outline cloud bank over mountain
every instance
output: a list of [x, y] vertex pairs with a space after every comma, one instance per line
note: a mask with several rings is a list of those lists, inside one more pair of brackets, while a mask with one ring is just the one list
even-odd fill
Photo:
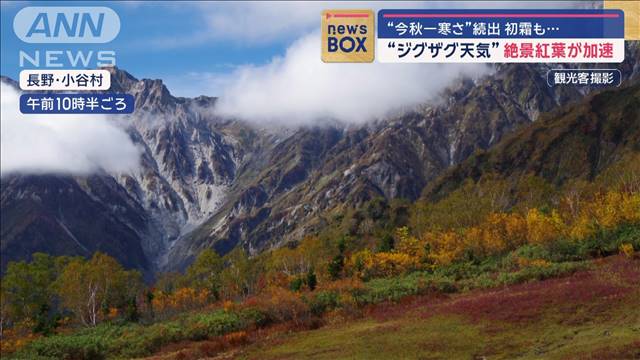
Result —
[[132, 141], [123, 128], [117, 125], [114, 119], [101, 115], [26, 115], [19, 112], [19, 92], [12, 86], [2, 83], [1, 90], [0, 174], [4, 176], [15, 173], [30, 174], [57, 173], [61, 174], [84, 175], [102, 170], [117, 173], [133, 171], [138, 167], [141, 151]]
[[332, 64], [323, 63], [320, 58], [320, 33], [314, 32], [293, 43], [284, 56], [275, 58], [265, 66], [246, 66], [238, 69], [229, 76], [232, 80], [222, 94], [217, 111], [220, 115], [235, 117], [262, 124], [287, 125], [311, 125], [326, 120], [357, 124], [383, 117], [393, 112], [436, 98], [440, 91], [462, 76], [480, 76], [490, 72], [490, 67], [482, 64], [385, 64], [378, 63]]
[[[347, 2], [294, 3], [284, 2], [238, 2], [220, 7], [200, 6], [211, 34], [239, 39], [254, 44], [258, 42], [267, 43], [288, 38], [293, 34], [300, 34], [282, 56], [275, 57], [265, 65], [239, 65], [230, 73], [207, 74], [203, 77], [212, 89], [202, 89], [202, 93], [220, 96], [218, 114], [244, 119], [262, 125], [292, 126], [321, 124], [328, 121], [337, 121], [350, 124], [358, 124], [387, 116], [396, 111], [434, 100], [442, 90], [461, 77], [468, 76], [478, 77], [490, 73], [490, 67], [482, 64], [365, 64], [325, 64], [320, 59], [320, 34], [318, 30], [321, 10], [332, 8], [370, 8], [377, 10], [384, 8], [565, 8], [594, 7], [592, 2], [561, 1], [557, 2], [536, 1], [522, 2], [435, 1], [431, 2], [391, 2], [369, 3]], [[231, 23], [232, 19], [240, 19], [240, 23]], [[258, 27], [248, 25], [260, 23], [265, 25]]]

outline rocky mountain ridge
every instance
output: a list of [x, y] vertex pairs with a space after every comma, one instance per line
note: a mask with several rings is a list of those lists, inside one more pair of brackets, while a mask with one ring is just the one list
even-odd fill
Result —
[[[139, 80], [122, 70], [112, 68], [112, 91], [134, 94], [137, 112], [123, 122], [131, 139], [143, 149], [140, 170], [128, 175], [102, 173], [84, 177], [57, 175], [16, 175], [2, 178], [2, 266], [10, 260], [27, 258], [33, 251], [45, 251], [53, 254], [86, 255], [99, 250], [113, 255], [128, 267], [138, 268], [149, 274], [155, 271], [182, 268], [203, 248], [212, 247], [224, 254], [239, 244], [252, 254], [295, 240], [322, 227], [324, 213], [348, 206], [356, 206], [374, 197], [417, 199], [426, 186], [451, 166], [461, 163], [476, 151], [489, 148], [509, 133], [536, 120], [539, 114], [580, 99], [588, 92], [569, 88], [549, 88], [544, 77], [548, 68], [541, 65], [507, 65], [498, 65], [492, 75], [476, 80], [465, 79], [443, 93], [443, 101], [434, 105], [426, 105], [386, 120], [359, 127], [334, 125], [291, 129], [287, 131], [266, 130], [241, 121], [217, 117], [214, 112], [216, 99], [205, 97], [189, 99], [172, 96], [160, 80]], [[628, 49], [630, 55], [622, 67], [625, 78], [639, 77], [640, 52], [636, 43]]]

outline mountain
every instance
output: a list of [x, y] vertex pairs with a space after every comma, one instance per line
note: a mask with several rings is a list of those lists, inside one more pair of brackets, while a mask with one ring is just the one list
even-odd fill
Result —
[[[362, 126], [333, 125], [288, 129], [268, 129], [238, 120], [221, 118], [215, 115], [216, 98], [202, 97], [192, 99], [173, 97], [160, 80], [138, 80], [123, 70], [112, 68], [112, 90], [135, 95], [136, 113], [127, 119], [126, 127], [131, 139], [143, 149], [140, 170], [128, 175], [100, 173], [85, 177], [57, 175], [11, 175], [1, 179], [1, 236], [2, 268], [9, 260], [24, 259], [37, 250], [59, 255], [86, 255], [99, 250], [113, 255], [127, 267], [137, 268], [150, 275], [153, 271], [184, 268], [201, 249], [212, 247], [224, 254], [239, 244], [252, 254], [294, 240], [323, 227], [328, 212], [356, 206], [375, 197], [417, 199], [425, 187], [448, 169], [480, 151], [492, 147], [509, 134], [536, 121], [542, 114], [581, 99], [593, 89], [551, 88], [546, 85], [547, 65], [497, 65], [493, 74], [475, 81], [464, 79], [443, 93], [442, 101], [435, 105], [425, 105], [391, 118]], [[640, 53], [636, 42], [629, 44], [627, 61], [621, 66], [625, 79], [638, 78]]]
[[3, 268], [9, 260], [28, 258], [34, 251], [43, 251], [58, 255], [87, 255], [97, 251], [103, 251], [114, 256], [127, 267], [137, 268], [148, 274], [162, 267], [168, 245], [207, 217], [221, 202], [226, 188], [234, 179], [237, 165], [241, 164], [247, 152], [251, 152], [260, 143], [255, 141], [252, 129], [230, 121], [220, 122], [201, 117], [195, 109], [207, 109], [213, 106], [215, 99], [203, 97], [188, 99], [172, 97], [160, 80], [136, 80], [129, 73], [113, 68], [112, 90], [134, 95], [138, 112], [128, 119], [127, 130], [132, 140], [143, 149], [140, 170], [130, 175], [101, 173], [87, 177], [57, 175], [43, 176], [29, 176], [15, 175], [3, 177], [1, 202], [2, 216], [1, 250]]
[[436, 200], [456, 189], [467, 179], [476, 181], [481, 177], [488, 174], [496, 174], [504, 178], [513, 179], [532, 174], [543, 178], [552, 184], [561, 185], [568, 181], [579, 179], [592, 181], [612, 166], [622, 165], [628, 168], [634, 167], [638, 169], [640, 157], [640, 81], [636, 80], [619, 89], [610, 90], [592, 95], [583, 101], [557, 110], [543, 117], [534, 123], [507, 136], [499, 143], [485, 151], [478, 151], [466, 160], [448, 170], [425, 189], [424, 197]]
[[[490, 148], [504, 136], [535, 121], [541, 114], [582, 99], [585, 95], [598, 89], [550, 88], [546, 82], [546, 73], [550, 67], [543, 65], [521, 65], [507, 64], [497, 66], [494, 74], [475, 82], [464, 80], [444, 93], [443, 102], [435, 106], [425, 106], [386, 121], [357, 128], [328, 128], [301, 129], [279, 144], [261, 172], [251, 172], [251, 178], [241, 178], [230, 192], [226, 203], [214, 216], [176, 245], [169, 253], [172, 263], [185, 264], [202, 248], [212, 247], [224, 253], [240, 242], [252, 254], [300, 238], [303, 234], [317, 231], [326, 224], [325, 215], [332, 210], [357, 206], [374, 197], [417, 199], [426, 185], [450, 167], [463, 161], [478, 150]], [[640, 72], [640, 51], [637, 43], [629, 43], [626, 62], [615, 65], [622, 70], [624, 79], [637, 79]]]

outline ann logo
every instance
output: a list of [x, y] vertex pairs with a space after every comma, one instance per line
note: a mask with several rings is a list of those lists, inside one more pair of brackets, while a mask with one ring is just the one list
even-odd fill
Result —
[[25, 7], [18, 12], [14, 19], [14, 31], [21, 40], [28, 43], [106, 43], [111, 41], [118, 35], [120, 28], [120, 20], [118, 16], [112, 9], [105, 7]]
[[54, 23], [52, 27], [49, 18], [49, 14], [45, 12], [38, 13], [26, 35], [27, 38], [31, 38], [35, 34], [41, 34], [45, 37], [59, 37], [62, 31], [66, 36], [71, 38], [77, 36], [84, 37], [88, 29], [95, 38], [101, 35], [105, 13], [98, 13], [96, 18], [89, 12], [71, 14], [71, 20], [65, 13], [61, 12], [55, 14]]
[[374, 58], [374, 15], [372, 11], [368, 10], [325, 10], [322, 14], [322, 60], [326, 62], [372, 62]]

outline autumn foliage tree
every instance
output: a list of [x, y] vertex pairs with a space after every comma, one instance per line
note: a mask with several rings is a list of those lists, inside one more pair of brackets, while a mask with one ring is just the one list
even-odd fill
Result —
[[186, 282], [194, 288], [198, 290], [207, 290], [211, 296], [213, 300], [218, 299], [220, 295], [221, 281], [221, 274], [224, 269], [224, 261], [213, 249], [206, 249], [201, 252], [193, 263], [186, 269]]
[[1, 322], [3, 326], [10, 323], [25, 322], [37, 332], [47, 332], [56, 325], [53, 312], [54, 306], [54, 289], [52, 285], [60, 273], [62, 268], [73, 258], [64, 256], [60, 257], [55, 257], [42, 253], [34, 253], [30, 262], [24, 261], [9, 263], [6, 273], [2, 280], [2, 291], [3, 305]]
[[256, 293], [259, 288], [264, 285], [263, 280], [265, 281], [264, 264], [261, 258], [253, 259], [248, 256], [242, 248], [238, 247], [225, 257], [225, 267], [221, 275], [222, 293], [222, 297], [226, 299], [245, 298], [251, 294]]
[[65, 266], [55, 284], [56, 291], [64, 307], [72, 311], [81, 323], [87, 326], [94, 326], [109, 313], [110, 308], [120, 308], [124, 310], [130, 300], [135, 298], [142, 288], [141, 276], [139, 272], [124, 270], [116, 260], [109, 256], [98, 252], [90, 260], [74, 259]]

